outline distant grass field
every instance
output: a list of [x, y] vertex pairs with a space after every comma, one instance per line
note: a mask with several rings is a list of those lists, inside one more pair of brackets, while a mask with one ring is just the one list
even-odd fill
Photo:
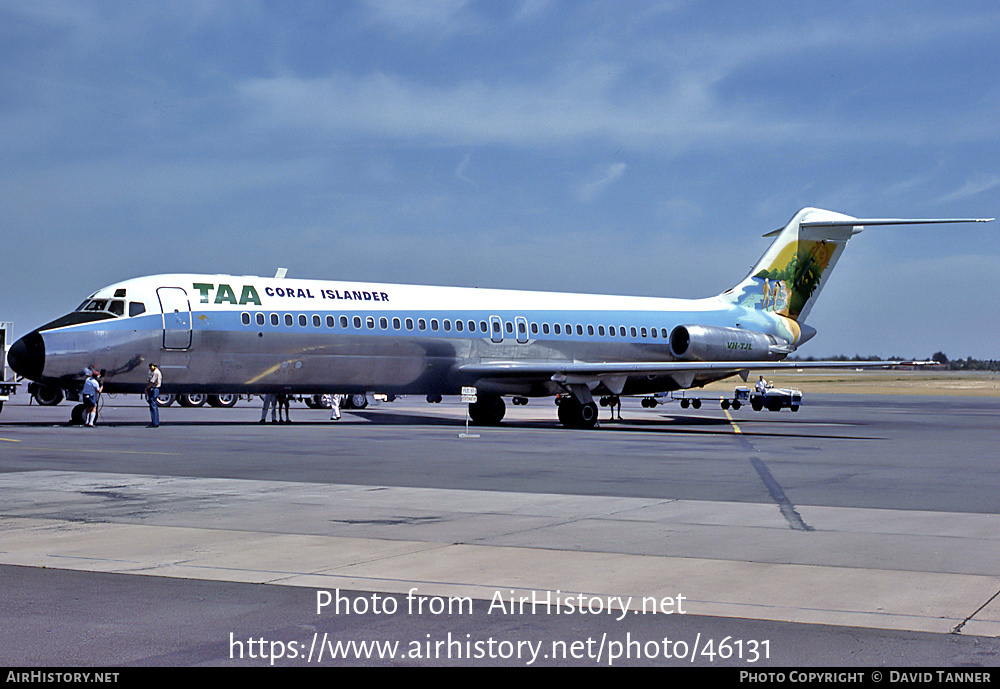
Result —
[[[752, 385], [761, 374], [776, 387], [789, 387], [801, 389], [805, 393], [838, 394], [880, 394], [981, 396], [1000, 397], [1000, 374], [985, 372], [939, 371], [830, 370], [826, 371], [793, 371], [753, 372], [747, 384]], [[744, 384], [737, 376], [705, 386], [704, 391], [731, 391], [735, 386]]]

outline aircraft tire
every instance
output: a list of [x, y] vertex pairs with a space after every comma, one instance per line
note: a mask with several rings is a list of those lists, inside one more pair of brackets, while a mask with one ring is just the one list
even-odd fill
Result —
[[207, 395], [200, 393], [193, 393], [191, 394], [180, 394], [177, 399], [179, 404], [184, 407], [203, 407], [207, 400]]
[[561, 423], [568, 428], [580, 428], [582, 429], [593, 428], [597, 425], [598, 419], [598, 408], [596, 403], [582, 404], [573, 397], [568, 397], [563, 399], [558, 408], [558, 416]]
[[498, 425], [502, 420], [505, 414], [506, 406], [501, 396], [488, 395], [490, 396], [479, 395], [477, 402], [469, 404], [469, 415], [472, 422], [477, 425], [486, 426]]
[[351, 408], [354, 409], [363, 409], [367, 407], [368, 403], [367, 396], [364, 394], [355, 394], [350, 396]]
[[156, 398], [156, 402], [158, 407], [167, 407], [173, 404], [176, 399], [176, 395], [172, 394], [162, 394]]
[[37, 403], [42, 406], [55, 406], [61, 403], [64, 398], [64, 394], [62, 390], [46, 386], [40, 385], [36, 386], [32, 395]]
[[209, 395], [207, 401], [210, 406], [220, 408], [230, 408], [235, 406], [238, 402], [239, 396], [234, 394], [224, 394], [220, 395]]

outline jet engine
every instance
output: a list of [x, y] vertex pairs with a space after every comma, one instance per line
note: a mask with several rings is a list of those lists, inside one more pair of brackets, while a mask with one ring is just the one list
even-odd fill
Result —
[[782, 359], [796, 348], [785, 340], [775, 336], [739, 328], [698, 325], [681, 325], [674, 327], [669, 336], [669, 344], [672, 355], [677, 359], [689, 361], [776, 361]]

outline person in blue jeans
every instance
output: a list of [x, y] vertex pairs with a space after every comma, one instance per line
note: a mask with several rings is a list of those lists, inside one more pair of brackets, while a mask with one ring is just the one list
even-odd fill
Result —
[[159, 414], [157, 401], [162, 383], [162, 374], [154, 362], [149, 365], [150, 371], [147, 384], [144, 391], [149, 405], [151, 420], [149, 427], [155, 428], [159, 426]]

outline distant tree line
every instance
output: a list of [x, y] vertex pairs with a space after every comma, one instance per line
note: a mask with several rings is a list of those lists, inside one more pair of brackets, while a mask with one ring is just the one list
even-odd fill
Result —
[[[939, 363], [946, 370], [1000, 371], [1000, 359], [981, 360], [971, 358], [950, 360], [944, 353], [939, 351], [934, 353], [929, 360]], [[872, 355], [864, 356], [856, 354], [852, 357], [841, 355], [823, 358], [823, 360], [836, 361], [854, 361], [861, 362], [884, 361], [924, 361], [928, 360], [911, 357], [891, 356], [886, 359]], [[788, 361], [816, 361], [816, 357], [800, 357], [794, 356], [788, 358]]]

